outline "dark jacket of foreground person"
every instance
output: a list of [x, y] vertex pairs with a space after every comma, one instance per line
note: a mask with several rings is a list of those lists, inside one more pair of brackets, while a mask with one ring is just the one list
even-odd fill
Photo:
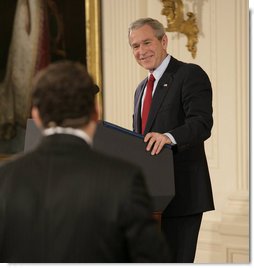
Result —
[[139, 169], [124, 162], [107, 157], [93, 151], [85, 141], [76, 136], [64, 134], [55, 134], [44, 138], [42, 142], [36, 150], [9, 163], [0, 168], [0, 261], [11, 263], [70, 262], [163, 262], [167, 262], [167, 252], [165, 243], [157, 224], [151, 216], [151, 201], [148, 195], [142, 174]]

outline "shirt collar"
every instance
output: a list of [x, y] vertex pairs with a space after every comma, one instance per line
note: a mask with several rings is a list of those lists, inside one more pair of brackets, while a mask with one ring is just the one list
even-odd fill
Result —
[[[161, 77], [165, 71], [170, 61], [171, 56], [168, 54], [166, 57], [158, 67], [153, 71], [153, 75], [155, 78], [157, 82], [158, 82]], [[150, 73], [149, 71], [148, 77], [149, 79]]]
[[46, 136], [48, 136], [56, 134], [66, 134], [76, 136], [84, 140], [90, 145], [92, 145], [92, 140], [88, 135], [87, 133], [80, 129], [76, 129], [68, 127], [65, 127], [67, 128], [56, 126], [58, 127], [54, 127], [48, 128], [43, 130], [43, 134]]

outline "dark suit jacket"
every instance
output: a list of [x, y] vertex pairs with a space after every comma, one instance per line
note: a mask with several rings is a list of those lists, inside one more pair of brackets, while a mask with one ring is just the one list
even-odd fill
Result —
[[72, 135], [59, 134], [45, 137], [37, 149], [9, 163], [0, 168], [0, 262], [7, 262], [161, 262], [167, 261], [167, 250], [157, 224], [153, 219], [151, 213], [151, 205], [142, 174], [138, 168], [125, 162], [110, 158], [91, 150], [84, 140]]
[[[197, 65], [184, 63], [177, 60], [171, 56], [170, 62], [166, 70], [159, 81], [153, 97], [152, 104], [145, 131], [145, 134], [149, 132], [156, 132], [163, 133], [168, 132], [172, 134], [178, 144], [172, 147], [174, 154], [174, 163], [175, 185], [176, 191], [175, 196], [163, 214], [164, 217], [189, 215], [215, 209], [214, 208], [210, 179], [204, 147], [204, 141], [210, 136], [213, 123], [212, 114], [212, 93], [210, 81], [206, 73]], [[133, 123], [134, 131], [141, 133], [141, 118], [140, 111], [142, 95], [147, 82], [147, 78], [138, 85], [135, 93], [135, 97]]]

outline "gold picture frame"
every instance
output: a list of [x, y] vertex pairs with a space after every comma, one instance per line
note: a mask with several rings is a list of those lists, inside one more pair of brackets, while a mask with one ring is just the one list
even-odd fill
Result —
[[99, 115], [102, 120], [103, 115], [102, 88], [102, 74], [101, 51], [101, 0], [85, 0], [86, 34], [86, 51], [87, 67], [89, 72], [92, 76], [99, 87], [100, 91], [97, 98], [98, 101]]

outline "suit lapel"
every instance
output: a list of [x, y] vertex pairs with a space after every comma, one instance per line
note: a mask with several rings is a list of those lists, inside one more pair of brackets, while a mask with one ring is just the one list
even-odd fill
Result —
[[160, 108], [165, 97], [170, 89], [173, 79], [171, 74], [165, 72], [159, 81], [157, 85], [156, 90], [153, 97], [152, 102], [151, 108], [149, 114], [146, 126], [145, 133], [148, 133], [150, 130], [158, 112]]
[[173, 76], [175, 72], [176, 72], [180, 65], [178, 60], [171, 56], [170, 62], [169, 63], [166, 69], [158, 83], [152, 101], [152, 103], [147, 122], [146, 126], [145, 133], [148, 133], [151, 129], [153, 123], [161, 106], [163, 101], [171, 87], [173, 80]]
[[133, 121], [134, 123], [133, 128], [134, 126], [134, 131], [138, 133], [141, 133], [141, 102], [144, 90], [148, 80], [146, 77], [140, 84], [136, 91], [137, 93], [135, 97], [134, 112], [134, 117]]

